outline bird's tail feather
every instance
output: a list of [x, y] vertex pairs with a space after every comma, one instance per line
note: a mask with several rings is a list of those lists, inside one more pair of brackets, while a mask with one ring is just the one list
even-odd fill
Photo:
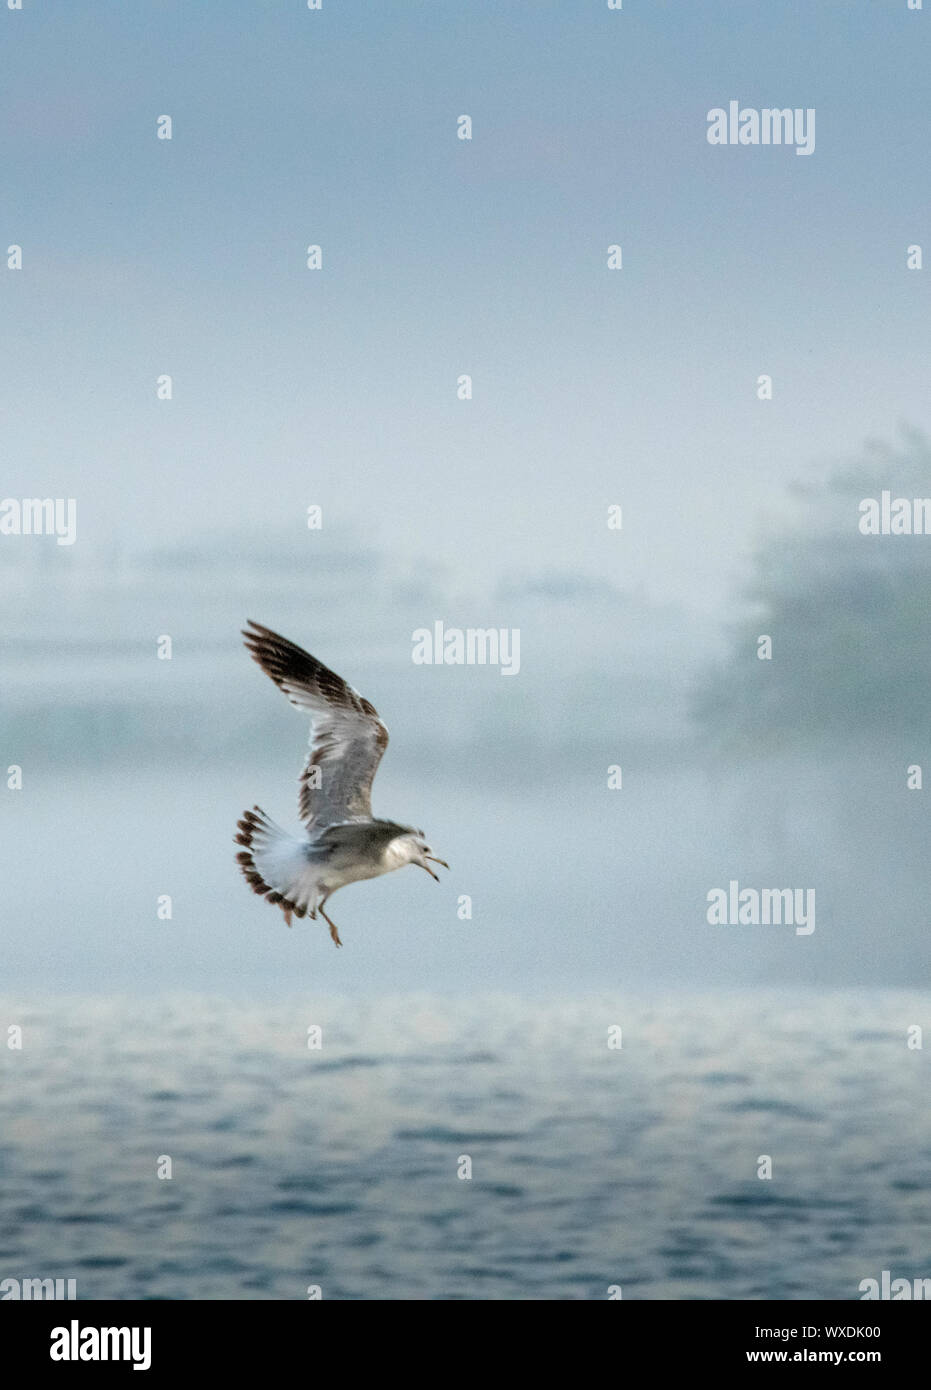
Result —
[[236, 857], [242, 873], [255, 892], [270, 903], [280, 906], [289, 926], [291, 913], [302, 918], [309, 912], [311, 917], [316, 917], [317, 891], [315, 876], [308, 861], [303, 842], [281, 828], [256, 805], [251, 811], [245, 811], [238, 823], [237, 843], [245, 847]]

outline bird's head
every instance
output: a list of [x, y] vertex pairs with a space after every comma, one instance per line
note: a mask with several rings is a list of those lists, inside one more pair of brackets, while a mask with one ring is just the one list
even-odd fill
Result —
[[440, 879], [429, 866], [431, 862], [448, 869], [450, 865], [434, 855], [430, 845], [425, 841], [423, 830], [409, 830], [393, 842], [392, 847], [401, 859], [425, 869], [438, 883]]

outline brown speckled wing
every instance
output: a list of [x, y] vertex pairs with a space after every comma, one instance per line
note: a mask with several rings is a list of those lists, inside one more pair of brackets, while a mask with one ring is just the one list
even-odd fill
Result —
[[297, 708], [304, 710], [311, 718], [310, 752], [301, 775], [299, 801], [300, 815], [312, 835], [333, 823], [371, 819], [371, 786], [389, 736], [373, 705], [338, 676], [302, 648], [250, 619], [243, 634], [248, 652]]

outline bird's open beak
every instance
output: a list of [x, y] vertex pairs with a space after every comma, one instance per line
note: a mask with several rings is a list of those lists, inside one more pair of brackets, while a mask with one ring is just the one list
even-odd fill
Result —
[[440, 882], [438, 876], [428, 866], [425, 860], [438, 864], [448, 869], [449, 867], [446, 862], [429, 855], [424, 855], [423, 860], [417, 861], [420, 867], [425, 869], [435, 881]]

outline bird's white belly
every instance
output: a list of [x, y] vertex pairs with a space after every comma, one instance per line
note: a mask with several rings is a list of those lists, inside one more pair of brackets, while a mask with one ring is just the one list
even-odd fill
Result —
[[370, 879], [381, 875], [398, 866], [382, 864], [351, 863], [326, 868], [319, 878], [320, 888], [325, 892], [333, 893], [339, 888], [353, 882]]

